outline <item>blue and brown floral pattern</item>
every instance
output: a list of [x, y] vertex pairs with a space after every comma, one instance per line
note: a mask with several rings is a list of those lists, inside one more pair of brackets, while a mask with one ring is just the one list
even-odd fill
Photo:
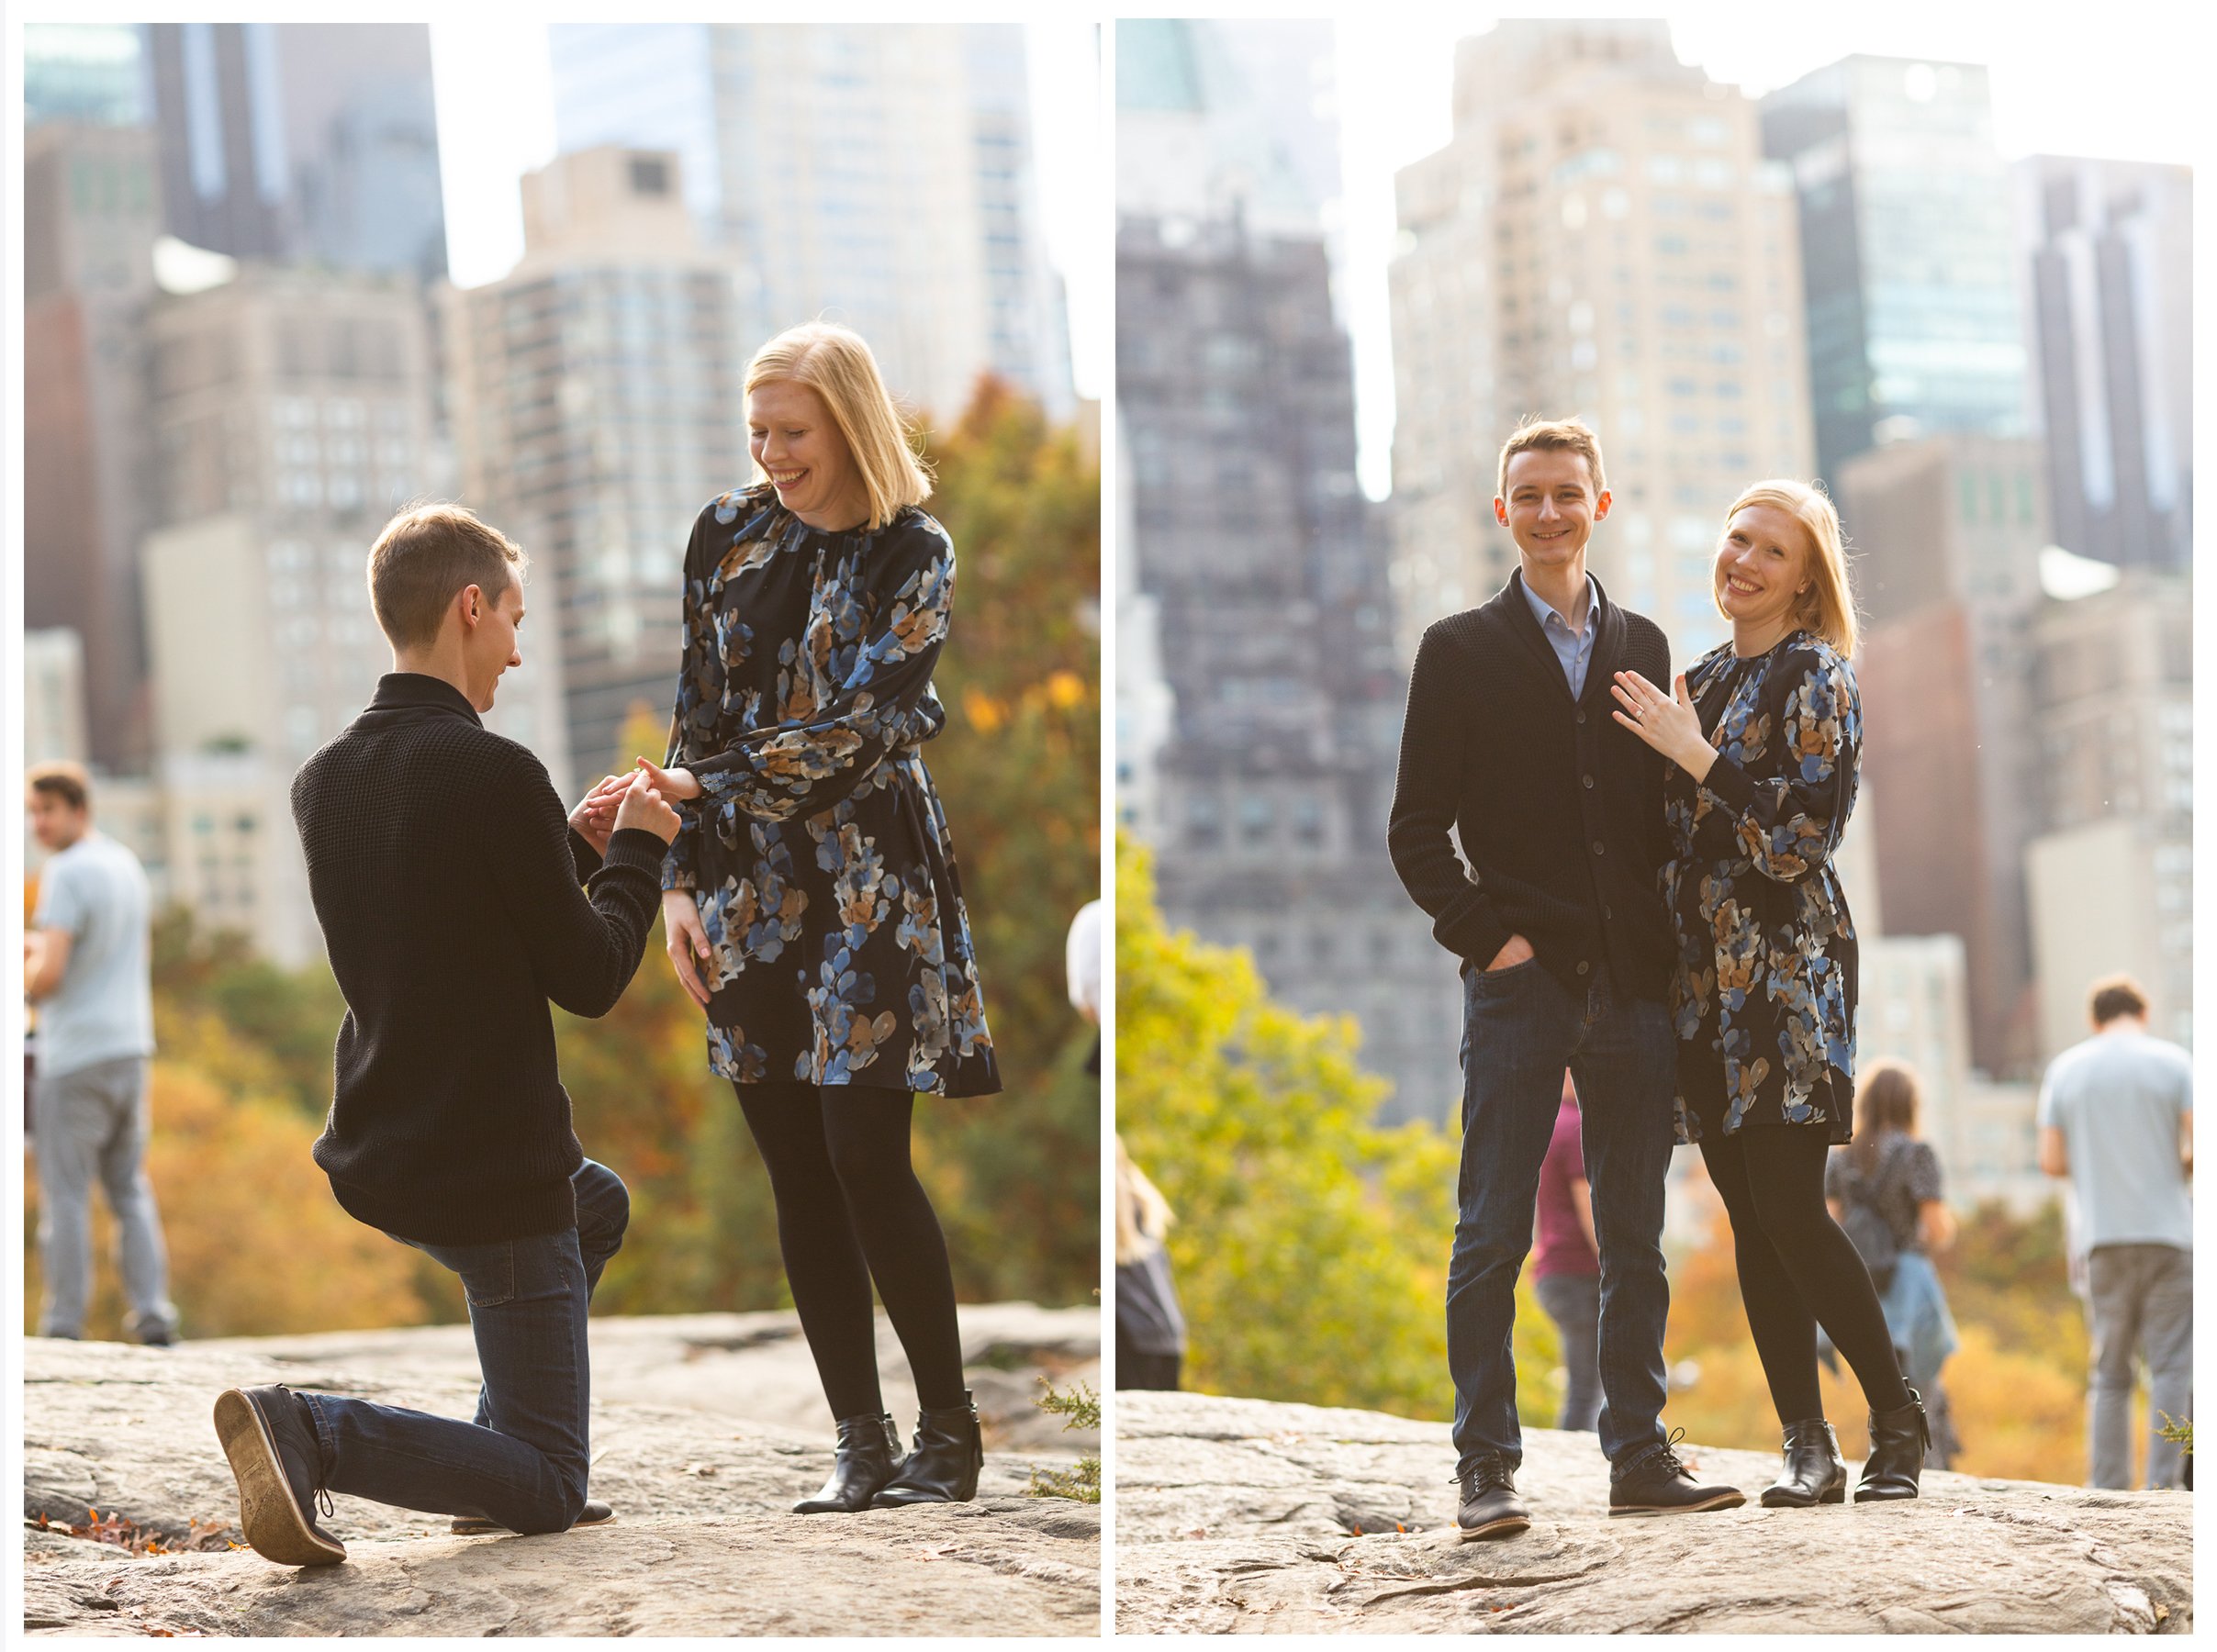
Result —
[[956, 559], [944, 529], [913, 507], [879, 530], [825, 533], [798, 521], [765, 486], [726, 494], [700, 513], [686, 556], [683, 658], [666, 763], [693, 772], [704, 795], [681, 806], [682, 826], [665, 863], [664, 887], [692, 890], [710, 944], [709, 1065], [731, 1080], [853, 1084], [957, 1096], [994, 1093], [1000, 1086], [946, 819], [918, 748], [946, 724], [930, 676], [948, 629]]
[[1860, 706], [1852, 667], [1834, 649], [1798, 631], [1762, 655], [1740, 659], [1728, 643], [1701, 657], [1685, 675], [1718, 760], [1701, 784], [1673, 765], [1665, 784], [1665, 815], [1674, 850], [1661, 878], [1678, 943], [1671, 1006], [1679, 1043], [1677, 1133], [1682, 1143], [1760, 1123], [1822, 1127], [1835, 1143], [1850, 1139], [1858, 966], [1856, 935], [1832, 858], [1855, 801], [1861, 740]]

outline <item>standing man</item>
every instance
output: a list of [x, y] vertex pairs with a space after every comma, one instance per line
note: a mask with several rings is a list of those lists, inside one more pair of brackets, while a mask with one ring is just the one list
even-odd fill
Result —
[[1607, 684], [1619, 669], [1669, 682], [1668, 642], [1657, 625], [1612, 603], [1585, 567], [1585, 544], [1611, 505], [1596, 434], [1576, 419], [1523, 424], [1500, 450], [1495, 514], [1517, 542], [1521, 566], [1490, 602], [1432, 624], [1414, 663], [1389, 834], [1390, 854], [1409, 893], [1434, 919], [1434, 937], [1461, 959], [1466, 991], [1459, 1212], [1447, 1285], [1448, 1358], [1455, 1388], [1460, 1527], [1467, 1537], [1505, 1536], [1526, 1529], [1530, 1516], [1513, 1482], [1521, 1457], [1511, 1344], [1515, 1283], [1532, 1239], [1536, 1194], [1567, 1066], [1576, 1083], [1599, 1255], [1600, 1446], [1612, 1463], [1610, 1514], [1658, 1514], [1739, 1506], [1738, 1490], [1696, 1485], [1666, 1440], [1659, 1420], [1667, 1388], [1663, 1346], [1668, 1292], [1660, 1242], [1673, 1131], [1676, 1044], [1665, 1006], [1674, 943], [1656, 874], [1666, 854], [1662, 759], [1611, 718]]
[[[227, 1390], [216, 1401], [215, 1426], [239, 1483], [241, 1530], [255, 1551], [284, 1565], [330, 1565], [347, 1552], [313, 1517], [325, 1490], [453, 1517], [456, 1531], [554, 1532], [610, 1518], [607, 1505], [589, 1503], [588, 1304], [628, 1224], [628, 1193], [615, 1173], [584, 1156], [558, 1075], [549, 999], [583, 1017], [606, 1014], [633, 978], [660, 901], [660, 864], [679, 820], [645, 777], [603, 780], [568, 817], [533, 753], [481, 726], [503, 671], [519, 664], [525, 557], [509, 539], [457, 506], [407, 509], [388, 522], [368, 556], [371, 602], [396, 659], [366, 710], [302, 767], [291, 790], [316, 911], [347, 1010], [335, 1046], [335, 1099], [314, 1154], [342, 1209], [457, 1274], [467, 1300], [483, 1386], [472, 1422], [277, 1385]], [[596, 827], [594, 802], [621, 790], [612, 822]]]
[[166, 1290], [166, 1255], [154, 1194], [143, 1165], [151, 1120], [147, 1072], [153, 1045], [150, 976], [150, 900], [146, 876], [130, 850], [93, 827], [89, 777], [75, 763], [49, 763], [29, 771], [27, 800], [33, 836], [52, 856], [41, 872], [38, 906], [26, 942], [27, 996], [39, 1009], [39, 1051], [32, 1086], [32, 1141], [40, 1190], [39, 1244], [44, 1278], [40, 1335], [80, 1337], [92, 1274], [90, 1190], [95, 1177], [104, 1188], [116, 1222], [117, 1259], [130, 1308], [126, 1330], [144, 1345], [169, 1345], [178, 1323]]
[[2090, 1486], [2110, 1489], [2132, 1488], [2131, 1411], [2137, 1354], [2148, 1365], [2150, 1428], [2145, 1484], [2154, 1489], [2179, 1484], [2182, 1446], [2159, 1435], [2167, 1417], [2181, 1423], [2191, 1417], [2191, 1068], [2186, 1051], [2148, 1033], [2146, 996], [2128, 976], [2095, 982], [2088, 1005], [2095, 1034], [2056, 1056], [2047, 1070], [2038, 1104], [2039, 1152], [2043, 1171], [2068, 1180], [2074, 1210], [2071, 1246], [2085, 1264], [2091, 1342], [2088, 1409]]

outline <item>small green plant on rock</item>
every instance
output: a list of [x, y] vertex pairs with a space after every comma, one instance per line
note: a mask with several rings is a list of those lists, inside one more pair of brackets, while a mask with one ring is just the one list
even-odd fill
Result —
[[[1096, 1504], [1101, 1501], [1101, 1459], [1096, 1456], [1087, 1456], [1069, 1469], [1044, 1471], [1034, 1466], [1025, 1495], [1037, 1497], [1060, 1497]], [[1102, 1423], [1098, 1394], [1081, 1380], [1069, 1391], [1059, 1390], [1046, 1376], [1037, 1379], [1046, 1392], [1035, 1402], [1044, 1411], [1065, 1417], [1064, 1429], [1098, 1430]]]

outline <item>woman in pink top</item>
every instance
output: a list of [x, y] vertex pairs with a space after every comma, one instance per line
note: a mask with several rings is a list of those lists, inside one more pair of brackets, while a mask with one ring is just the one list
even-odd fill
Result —
[[1596, 1431], [1602, 1400], [1598, 1367], [1599, 1267], [1588, 1182], [1584, 1164], [1577, 1096], [1571, 1075], [1566, 1068], [1557, 1120], [1541, 1169], [1536, 1208], [1536, 1233], [1532, 1274], [1540, 1303], [1558, 1328], [1566, 1380], [1559, 1429]]

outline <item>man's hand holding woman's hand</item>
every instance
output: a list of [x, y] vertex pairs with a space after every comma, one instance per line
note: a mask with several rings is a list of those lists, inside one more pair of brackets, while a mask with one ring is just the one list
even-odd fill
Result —
[[666, 844], [675, 839], [682, 820], [647, 771], [642, 769], [627, 776], [610, 776], [597, 784], [570, 817], [570, 823], [599, 854], [605, 854], [611, 832], [621, 829], [640, 829], [652, 832]]

